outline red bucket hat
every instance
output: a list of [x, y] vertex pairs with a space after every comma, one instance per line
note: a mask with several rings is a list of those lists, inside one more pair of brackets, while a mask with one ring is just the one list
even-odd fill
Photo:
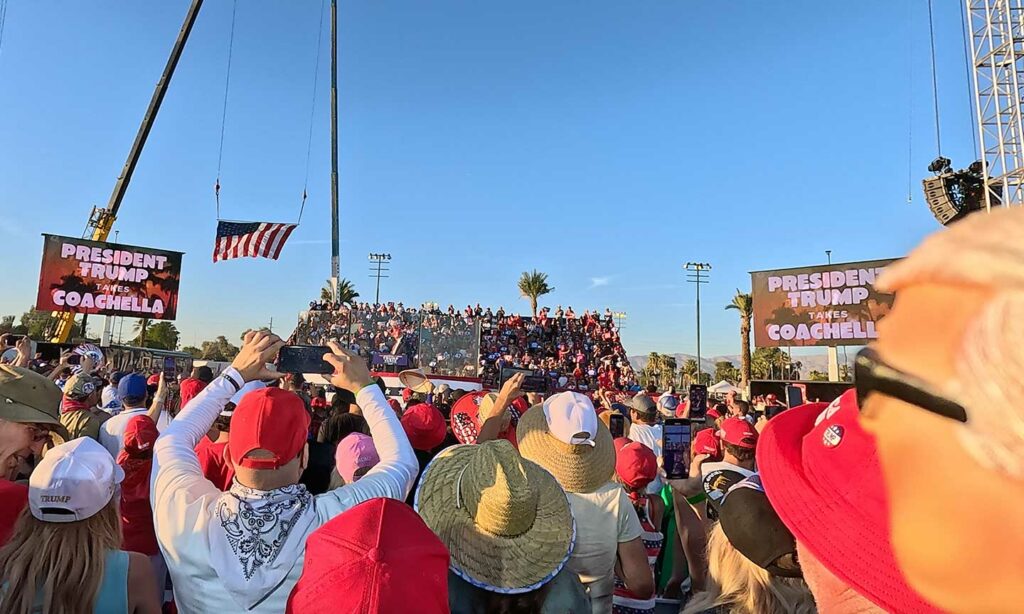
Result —
[[424, 403], [420, 403], [407, 409], [401, 417], [401, 423], [413, 449], [424, 451], [432, 450], [442, 443], [446, 435], [447, 430], [443, 415], [434, 406]]
[[[311, 418], [302, 400], [294, 393], [275, 388], [269, 387], [253, 391], [244, 396], [234, 411], [231, 423], [231, 435], [227, 445], [233, 464], [254, 469], [277, 469], [295, 459], [306, 443]], [[273, 458], [247, 458], [246, 454], [259, 449], [272, 452]]]
[[320, 527], [307, 538], [302, 574], [289, 596], [286, 611], [290, 614], [324, 614], [338, 612], [359, 612], [369, 614], [385, 614], [393, 612], [413, 612], [429, 614], [446, 614], [449, 610], [447, 578], [450, 552], [414, 510], [401, 502], [385, 498], [374, 498], [351, 508]]
[[765, 491], [774, 509], [799, 542], [838, 578], [886, 611], [911, 613], [940, 611], [929, 604], [908, 585], [896, 563], [890, 542], [888, 502], [873, 438], [859, 426], [855, 390], [849, 390], [831, 404], [815, 403], [791, 409], [770, 420], [761, 435], [756, 458]]

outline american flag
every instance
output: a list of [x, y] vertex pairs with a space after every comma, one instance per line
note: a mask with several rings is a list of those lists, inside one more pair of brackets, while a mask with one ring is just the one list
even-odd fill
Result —
[[218, 222], [213, 261], [244, 257], [263, 257], [277, 260], [285, 243], [297, 224], [224, 221], [220, 219]]

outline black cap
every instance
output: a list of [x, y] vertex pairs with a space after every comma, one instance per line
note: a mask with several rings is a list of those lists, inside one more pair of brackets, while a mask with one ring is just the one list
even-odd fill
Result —
[[194, 371], [195, 375], [193, 376], [203, 382], [208, 384], [212, 382], [214, 378], [213, 373], [210, 367], [204, 365], [204, 366], [197, 367]]
[[794, 536], [782, 522], [770, 503], [761, 485], [760, 476], [755, 475], [739, 482], [730, 488], [718, 510], [719, 520], [723, 531], [731, 543], [743, 556], [776, 576], [789, 577], [803, 577], [796, 560], [796, 545]]

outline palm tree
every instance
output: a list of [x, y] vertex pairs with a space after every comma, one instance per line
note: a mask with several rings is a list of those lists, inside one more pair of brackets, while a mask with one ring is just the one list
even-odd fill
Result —
[[[338, 285], [338, 301], [341, 303], [351, 303], [360, 296], [355, 290], [352, 282], [344, 278], [340, 278]], [[334, 298], [331, 288], [331, 281], [328, 279], [322, 288], [320, 298], [322, 301], [333, 302]]]
[[738, 288], [732, 302], [724, 308], [738, 310], [740, 317], [741, 353], [740, 388], [746, 389], [751, 379], [751, 356], [750, 343], [751, 321], [753, 313], [752, 294], [741, 293]]
[[522, 297], [529, 300], [533, 317], [537, 317], [538, 298], [554, 291], [554, 288], [548, 285], [547, 274], [541, 273], [535, 269], [531, 272], [523, 272], [518, 282], [518, 288]]
[[677, 362], [675, 357], [670, 355], [661, 355], [662, 368], [660, 374], [661, 388], [666, 389], [674, 384], [674, 378], [677, 368]]
[[137, 334], [136, 341], [135, 341], [138, 347], [145, 347], [146, 336], [150, 323], [150, 318], [138, 318], [134, 327]]
[[698, 370], [698, 365], [695, 359], [691, 358], [686, 361], [680, 369], [684, 385], [696, 382], [695, 381]]

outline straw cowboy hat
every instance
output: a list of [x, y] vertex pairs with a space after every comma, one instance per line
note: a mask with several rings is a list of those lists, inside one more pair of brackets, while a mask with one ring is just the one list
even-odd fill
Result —
[[406, 387], [417, 393], [427, 394], [433, 391], [434, 386], [422, 369], [409, 369], [400, 372], [398, 376], [401, 383]]
[[469, 583], [492, 592], [515, 594], [532, 591], [550, 581], [564, 566], [572, 551], [575, 538], [575, 524], [566, 495], [553, 476], [536, 464], [522, 458], [508, 440], [500, 439], [477, 445], [457, 445], [444, 449], [425, 469], [415, 494], [415, 509], [451, 552], [450, 569]]
[[552, 396], [542, 403], [531, 408], [521, 417], [517, 429], [520, 452], [524, 458], [535, 462], [551, 472], [566, 491], [576, 493], [587, 493], [592, 492], [612, 479], [615, 465], [615, 452], [611, 435], [607, 427], [598, 419], [591, 401], [584, 395], [572, 392], [564, 392]]

